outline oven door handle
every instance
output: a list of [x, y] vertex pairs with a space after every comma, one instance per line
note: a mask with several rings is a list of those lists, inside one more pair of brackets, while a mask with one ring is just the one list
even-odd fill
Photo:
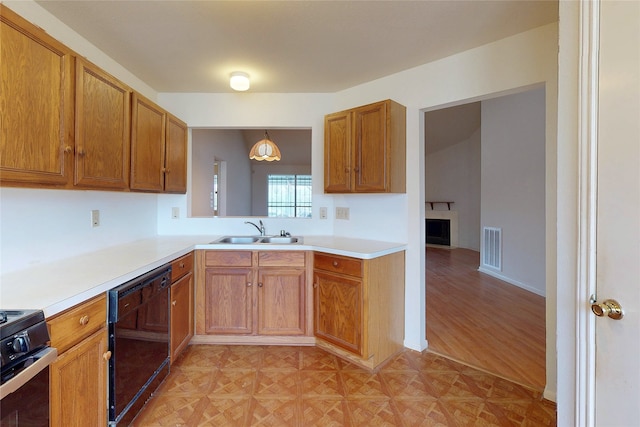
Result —
[[18, 373], [17, 375], [0, 386], [0, 400], [17, 390], [48, 366], [57, 358], [57, 349], [50, 347], [48, 347], [30, 357], [37, 360], [26, 368]]

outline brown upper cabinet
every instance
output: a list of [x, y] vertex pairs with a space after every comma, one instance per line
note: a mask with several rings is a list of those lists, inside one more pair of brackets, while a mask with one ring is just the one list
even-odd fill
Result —
[[187, 137], [186, 124], [145, 98], [137, 94], [126, 85], [81, 57], [0, 3], [0, 72], [1, 78], [0, 89], [0, 185], [27, 187], [96, 189], [124, 191], [133, 190], [159, 192], [186, 193]]
[[78, 57], [76, 68], [76, 127], [75, 184], [84, 187], [93, 187], [109, 189], [127, 189], [129, 185], [129, 169], [131, 124], [131, 89], [94, 65]]
[[187, 181], [187, 134], [188, 130], [186, 124], [171, 114], [167, 114], [165, 154], [165, 162], [164, 191], [174, 193], [186, 193]]
[[74, 121], [73, 78], [73, 58], [72, 51], [33, 25], [0, 4], [0, 76], [0, 104], [2, 108], [0, 120], [0, 181], [11, 185], [34, 186], [40, 184], [60, 186], [71, 185], [73, 174], [73, 125]]
[[134, 92], [132, 107], [131, 161], [131, 189], [135, 190], [159, 192], [163, 190], [164, 182], [164, 166], [165, 156], [164, 149], [166, 130], [166, 112], [149, 100]]
[[131, 182], [129, 187], [133, 190], [159, 192], [164, 191], [182, 193], [186, 192], [186, 157], [187, 129], [186, 124], [168, 113], [149, 100], [134, 92], [132, 106], [131, 161]]
[[375, 103], [331, 114], [325, 116], [324, 175], [325, 193], [406, 193], [406, 108], [390, 99]]

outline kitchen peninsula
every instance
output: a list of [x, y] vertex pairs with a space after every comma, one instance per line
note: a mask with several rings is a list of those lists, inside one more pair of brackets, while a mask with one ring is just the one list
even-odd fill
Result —
[[[256, 249], [256, 245], [209, 244], [222, 236], [215, 235], [205, 236], [188, 236], [160, 236], [106, 248], [101, 250], [8, 273], [0, 276], [0, 298], [4, 309], [24, 308], [26, 303], [32, 308], [43, 309], [46, 317], [55, 315], [77, 304], [102, 294], [110, 289], [190, 252], [194, 250], [216, 249], [223, 250], [249, 250]], [[363, 259], [370, 259], [406, 250], [406, 245], [401, 243], [323, 236], [303, 236], [303, 244], [261, 246], [260, 249], [276, 250], [317, 251]]]

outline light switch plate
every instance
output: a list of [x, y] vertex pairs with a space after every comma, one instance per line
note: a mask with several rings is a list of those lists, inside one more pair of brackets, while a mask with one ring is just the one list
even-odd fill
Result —
[[178, 219], [180, 215], [180, 212], [179, 207], [172, 207], [171, 216], [172, 219]]
[[319, 212], [319, 218], [322, 219], [327, 219], [328, 215], [327, 211], [327, 207], [320, 207]]
[[335, 216], [337, 220], [338, 219], [349, 220], [349, 208], [347, 207], [336, 207], [336, 212]]

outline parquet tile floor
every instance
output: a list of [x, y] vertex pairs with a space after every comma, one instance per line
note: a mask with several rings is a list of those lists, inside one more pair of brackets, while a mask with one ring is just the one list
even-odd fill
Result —
[[543, 399], [539, 392], [455, 362], [427, 351], [422, 353], [406, 350], [389, 361], [376, 373], [369, 372], [316, 347], [190, 345], [172, 366], [170, 374], [133, 423], [137, 427], [158, 426], [301, 426], [407, 426], [556, 426], [555, 404]]

